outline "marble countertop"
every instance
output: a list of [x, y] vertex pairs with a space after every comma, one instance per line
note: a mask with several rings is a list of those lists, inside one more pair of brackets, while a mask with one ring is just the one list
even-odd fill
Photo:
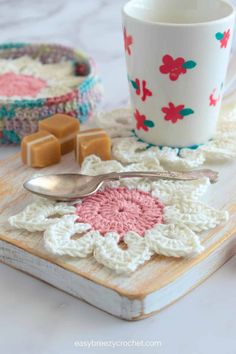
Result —
[[[118, 346], [112, 350], [116, 353], [160, 353], [171, 354], [175, 353], [188, 354], [220, 353], [234, 354], [236, 345], [235, 329], [236, 325], [235, 307], [236, 303], [236, 257], [234, 257], [207, 281], [175, 304], [155, 316], [145, 320], [136, 322], [125, 322], [113, 317], [78, 300], [42, 282], [0, 263], [0, 352], [6, 354], [14, 353], [27, 354], [44, 354], [77, 353], [84, 349], [75, 346], [76, 341], [98, 341], [124, 341], [128, 340], [161, 341], [161, 346], [132, 347], [126, 348]], [[55, 42], [80, 48], [91, 55], [96, 60], [105, 88], [105, 95], [102, 108], [106, 110], [126, 105], [128, 101], [128, 93], [122, 37], [120, 12], [125, 0], [66, 0], [0, 0], [0, 42], [28, 41], [33, 42]], [[18, 147], [0, 147], [0, 160], [16, 152]], [[111, 348], [90, 347], [84, 350], [90, 353], [103, 353]]]

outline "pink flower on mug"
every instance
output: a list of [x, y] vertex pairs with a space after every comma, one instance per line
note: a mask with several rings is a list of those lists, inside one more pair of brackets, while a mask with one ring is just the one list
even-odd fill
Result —
[[134, 80], [129, 79], [130, 83], [131, 81], [132, 86], [135, 90], [135, 91], [138, 96], [142, 95], [141, 98], [142, 101], [145, 102], [147, 98], [152, 96], [152, 92], [147, 88], [147, 84], [146, 80], [142, 80], [140, 84], [140, 80], [137, 78]]
[[154, 127], [154, 122], [150, 121], [152, 120], [147, 120], [145, 115], [140, 114], [140, 113], [136, 108], [136, 111], [134, 113], [134, 117], [136, 121], [136, 129], [139, 130], [143, 129], [145, 132], [149, 131], [149, 127], [150, 128]]
[[174, 125], [178, 120], [182, 120], [185, 116], [195, 113], [194, 112], [191, 108], [185, 108], [185, 106], [181, 104], [181, 105], [176, 106], [171, 102], [170, 102], [168, 107], [164, 107], [162, 108], [162, 112], [165, 113], [164, 119], [167, 121], [171, 121]]
[[159, 69], [162, 74], [168, 74], [170, 79], [170, 80], [175, 81], [178, 79], [181, 74], [185, 74], [187, 71], [187, 69], [191, 69], [195, 67], [197, 65], [196, 62], [195, 62], [191, 60], [185, 61], [185, 59], [181, 57], [179, 57], [175, 59], [171, 56], [167, 54], [162, 58], [163, 64], [164, 65], [161, 65]]
[[228, 42], [230, 38], [230, 29], [227, 29], [229, 30], [222, 32], [224, 33], [220, 32], [217, 32], [215, 36], [218, 41], [220, 41], [221, 45], [221, 48], [227, 48]]
[[[223, 83], [221, 83], [221, 85], [219, 89], [217, 91], [216, 87], [212, 92], [209, 97], [209, 106], [215, 107], [217, 105], [221, 98], [221, 94], [223, 87]], [[218, 95], [217, 93], [218, 91]]]
[[130, 47], [133, 43], [133, 37], [131, 35], [127, 35], [126, 28], [124, 28], [124, 43], [125, 51], [129, 54], [127, 55], [131, 55], [131, 51]]

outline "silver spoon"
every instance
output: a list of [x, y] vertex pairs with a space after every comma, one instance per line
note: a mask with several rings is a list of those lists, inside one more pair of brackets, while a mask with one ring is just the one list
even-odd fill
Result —
[[134, 172], [122, 172], [118, 173], [114, 172], [95, 176], [91, 176], [79, 174], [55, 174], [36, 177], [26, 181], [23, 186], [27, 190], [37, 195], [58, 201], [74, 201], [92, 194], [98, 190], [105, 181], [110, 181], [119, 180], [122, 178], [127, 178], [142, 177], [154, 179], [177, 180], [189, 181], [198, 179], [202, 177], [208, 177], [211, 183], [217, 183], [218, 173], [209, 169], [200, 170], [185, 172], [170, 172], [166, 171], [162, 172], [144, 172], [140, 171]]

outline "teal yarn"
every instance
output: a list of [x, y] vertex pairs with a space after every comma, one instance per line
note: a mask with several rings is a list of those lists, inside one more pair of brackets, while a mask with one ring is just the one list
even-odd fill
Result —
[[91, 109], [87, 103], [82, 104], [79, 108], [79, 111], [80, 119], [82, 123], [86, 122], [88, 116], [91, 110]]
[[[158, 147], [161, 151], [165, 146], [161, 145], [157, 145], [145, 142], [144, 140], [138, 137], [135, 130], [133, 129], [132, 128], [131, 132], [133, 136], [137, 139], [137, 142], [141, 142], [147, 145], [146, 148], [147, 149], [148, 149], [152, 147]], [[177, 155], [178, 157], [180, 153], [183, 149], [197, 150], [199, 147], [204, 145], [205, 144], [200, 144], [198, 145], [194, 145], [186, 147], [181, 148], [169, 146], [168, 147], [172, 149], [176, 149], [178, 150]]]
[[11, 119], [15, 116], [15, 112], [14, 107], [13, 108], [10, 104], [9, 108], [5, 106], [0, 107], [0, 119]]
[[4, 128], [3, 131], [3, 141], [5, 140], [10, 143], [19, 144], [20, 142], [20, 137], [13, 131], [9, 131]]
[[43, 107], [46, 101], [45, 99], [38, 99], [36, 100], [18, 100], [14, 101], [14, 106], [17, 108], [32, 108]]
[[12, 49], [16, 49], [24, 47], [28, 45], [29, 44], [19, 42], [17, 43], [6, 43], [0, 44], [0, 50]]

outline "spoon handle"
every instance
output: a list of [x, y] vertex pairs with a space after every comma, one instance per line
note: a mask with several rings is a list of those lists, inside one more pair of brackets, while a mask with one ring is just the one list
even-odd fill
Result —
[[143, 177], [155, 179], [174, 180], [180, 180], [187, 181], [199, 179], [203, 177], [208, 177], [211, 183], [216, 183], [217, 181], [218, 176], [218, 172], [208, 169], [202, 169], [204, 170], [199, 170], [183, 172], [166, 171], [158, 172], [147, 171], [123, 172], [118, 173], [114, 172], [102, 175], [105, 180], [118, 180], [122, 178], [128, 178]]

